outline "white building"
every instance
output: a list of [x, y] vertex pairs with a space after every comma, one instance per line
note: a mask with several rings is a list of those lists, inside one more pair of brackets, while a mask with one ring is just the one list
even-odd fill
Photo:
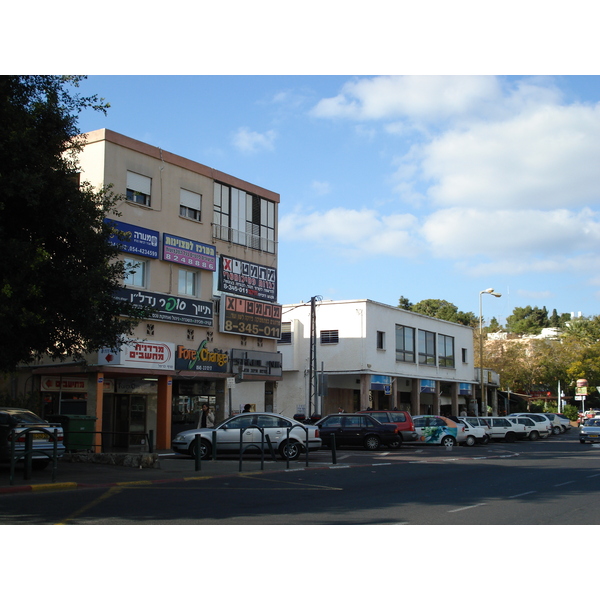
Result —
[[[285, 414], [328, 414], [342, 409], [347, 412], [370, 408], [396, 408], [416, 414], [459, 414], [463, 410], [475, 410], [474, 401], [477, 382], [474, 365], [473, 331], [470, 327], [434, 318], [369, 300], [323, 301], [306, 304], [283, 305], [282, 324], [283, 335], [277, 346], [283, 357], [283, 381], [278, 383], [277, 409]], [[325, 376], [326, 389], [316, 390], [314, 371]], [[314, 327], [310, 318], [314, 313]], [[315, 333], [311, 339], [311, 328]]]

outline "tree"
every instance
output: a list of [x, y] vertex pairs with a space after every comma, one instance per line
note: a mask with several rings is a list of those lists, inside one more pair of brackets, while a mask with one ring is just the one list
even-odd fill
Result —
[[518, 307], [513, 310], [513, 314], [507, 317], [507, 328], [509, 332], [517, 334], [527, 334], [536, 335], [540, 333], [542, 329], [550, 326], [547, 309], [544, 306], [541, 310], [537, 307], [532, 308], [529, 304], [527, 307], [523, 308]]
[[77, 156], [85, 140], [76, 127], [77, 113], [86, 108], [104, 111], [109, 107], [95, 96], [83, 98], [74, 92], [81, 78], [52, 76], [1, 76], [0, 81], [0, 121], [3, 125], [0, 147], [0, 238], [3, 260], [0, 264], [0, 372], [11, 372], [19, 363], [32, 361], [36, 356], [47, 354], [54, 358], [82, 358], [84, 354], [105, 346], [117, 348], [132, 331], [137, 319], [144, 315], [132, 305], [115, 299], [112, 294], [120, 287], [124, 272], [123, 262], [116, 259], [120, 250], [108, 240], [113, 231], [105, 221], [106, 215], [113, 214], [117, 198], [107, 190], [95, 191], [89, 183], [79, 183]]
[[398, 308], [401, 308], [407, 310], [411, 310], [413, 305], [413, 304], [409, 299], [404, 297], [405, 296], [400, 296], [398, 303]]
[[473, 312], [464, 313], [458, 310], [456, 306], [448, 301], [444, 300], [431, 299], [427, 299], [412, 305], [411, 310], [418, 313], [448, 321], [470, 326], [475, 327], [478, 325], [478, 321]]

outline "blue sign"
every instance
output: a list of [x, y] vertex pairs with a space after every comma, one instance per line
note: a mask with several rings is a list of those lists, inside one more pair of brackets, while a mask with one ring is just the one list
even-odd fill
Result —
[[105, 221], [125, 235], [125, 239], [119, 239], [116, 234], [112, 235], [109, 240], [113, 245], [119, 246], [122, 251], [126, 253], [136, 254], [150, 258], [159, 258], [159, 232], [112, 219], [106, 219]]
[[435, 393], [435, 381], [431, 380], [420, 380], [420, 392], [423, 393]]

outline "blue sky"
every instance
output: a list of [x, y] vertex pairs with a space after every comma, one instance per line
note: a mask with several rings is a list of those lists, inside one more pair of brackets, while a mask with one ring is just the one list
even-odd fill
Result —
[[600, 216], [598, 212], [600, 178], [600, 78], [568, 76], [119, 76], [89, 76], [80, 93], [97, 93], [112, 104], [107, 116], [87, 110], [79, 119], [83, 132], [106, 127], [279, 192], [279, 303], [305, 302], [315, 295], [328, 299], [370, 299], [396, 306], [400, 295], [414, 302], [430, 298], [449, 300], [461, 310], [478, 313], [479, 292], [492, 286], [503, 298], [484, 297], [484, 316], [505, 319], [516, 306], [530, 305], [589, 315], [600, 314]]
[[[36, 18], [31, 20], [28, 7], [10, 6], [13, 22], [27, 22], [28, 36], [18, 27], [8, 28], [0, 42], [4, 72], [91, 74], [80, 91], [99, 94], [112, 104], [107, 116], [87, 110], [78, 121], [82, 132], [106, 127], [279, 192], [279, 302], [293, 304], [321, 295], [324, 299], [370, 299], [396, 306], [401, 295], [413, 302], [431, 298], [448, 300], [464, 311], [479, 312], [479, 292], [492, 286], [503, 296], [483, 298], [484, 317], [504, 320], [518, 306], [530, 305], [589, 315], [600, 314], [600, 232], [598, 206], [600, 186], [600, 80], [598, 76], [596, 23], [588, 0], [573, 0], [568, 9], [535, 0], [506, 0], [501, 4], [456, 0], [453, 4], [436, 0], [401, 4], [375, 0], [359, 10], [337, 0], [307, 0], [299, 10], [271, 0], [192, 5], [176, 1], [167, 6], [107, 1], [101, 9], [78, 10], [58, 5], [36, 7]], [[48, 26], [58, 18], [60, 29]]]

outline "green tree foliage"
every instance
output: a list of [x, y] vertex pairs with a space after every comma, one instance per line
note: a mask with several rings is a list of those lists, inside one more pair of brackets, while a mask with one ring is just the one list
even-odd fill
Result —
[[478, 325], [478, 320], [475, 315], [471, 312], [466, 313], [458, 310], [456, 306], [448, 301], [444, 300], [431, 299], [427, 299], [412, 305], [411, 310], [414, 312], [444, 320], [474, 327]]
[[95, 192], [89, 184], [79, 184], [77, 156], [83, 142], [76, 125], [78, 111], [88, 108], [105, 111], [107, 106], [94, 97], [82, 98], [74, 92], [80, 78], [51, 76], [1, 76], [0, 81], [0, 119], [3, 129], [0, 141], [0, 241], [3, 259], [0, 265], [0, 372], [12, 371], [18, 363], [32, 361], [36, 355], [47, 353], [56, 358], [80, 358], [86, 353], [104, 346], [115, 348], [132, 329], [136, 318], [142, 315], [133, 306], [114, 299], [112, 294], [120, 285], [124, 272], [123, 262], [116, 260], [119, 250], [108, 242], [112, 229], [103, 220], [113, 210], [116, 198], [106, 191]]
[[513, 314], [507, 317], [507, 330], [512, 333], [517, 334], [523, 334], [538, 335], [545, 328], [550, 327], [550, 322], [546, 307], [541, 308], [528, 306], [524, 308], [518, 307], [513, 310]]
[[413, 304], [409, 299], [404, 297], [405, 296], [400, 296], [398, 304], [398, 308], [401, 308], [405, 310], [411, 310], [413, 305]]
[[589, 318], [583, 317], [579, 317], [568, 321], [563, 329], [564, 336], [568, 339], [573, 339], [589, 345], [600, 341], [600, 316], [594, 316]]

